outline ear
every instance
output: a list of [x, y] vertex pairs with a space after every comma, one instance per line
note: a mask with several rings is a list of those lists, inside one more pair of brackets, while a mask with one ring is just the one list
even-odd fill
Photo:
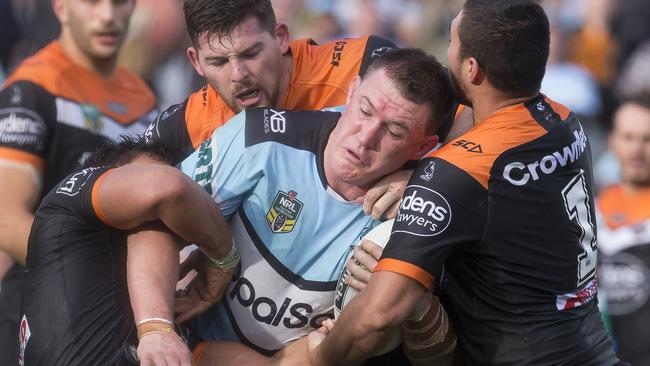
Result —
[[289, 49], [289, 40], [290, 38], [288, 26], [286, 22], [277, 22], [275, 29], [275, 35], [278, 41], [281, 51], [283, 55], [287, 53]]
[[52, 0], [51, 2], [53, 10], [54, 13], [59, 22], [59, 23], [64, 24], [67, 22], [66, 7], [67, 3], [63, 0]]
[[346, 99], [346, 106], [349, 105], [353, 97], [357, 92], [361, 82], [361, 80], [360, 76], [356, 76], [355, 78], [351, 80], [349, 84], [348, 91]]
[[419, 160], [435, 147], [436, 147], [439, 141], [439, 135], [432, 135], [430, 136], [426, 136], [414, 154], [411, 158], [411, 160]]
[[199, 61], [199, 57], [198, 50], [194, 47], [188, 47], [187, 52], [187, 56], [193, 67], [200, 76], [205, 77], [205, 75], [200, 65]]
[[470, 57], [464, 61], [467, 63], [466, 69], [467, 75], [467, 80], [473, 85], [478, 85], [482, 83], [484, 79], [485, 75], [477, 59], [473, 57]]

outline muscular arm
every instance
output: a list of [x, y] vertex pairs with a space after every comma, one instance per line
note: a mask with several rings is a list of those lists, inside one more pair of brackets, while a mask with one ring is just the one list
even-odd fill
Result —
[[184, 241], [198, 245], [211, 258], [223, 258], [228, 254], [232, 246], [232, 241], [229, 231], [217, 205], [205, 191], [175, 168], [161, 164], [139, 164], [133, 163], [115, 169], [107, 175], [98, 190], [96, 203], [108, 222], [113, 226], [125, 230], [130, 230], [150, 221], [159, 220]]
[[2, 209], [0, 209], [0, 248], [21, 264], [25, 263], [29, 233], [34, 219], [34, 211], [40, 192], [40, 186], [36, 177], [40, 174], [29, 164], [0, 159], [0, 200]]
[[[159, 222], [154, 222], [143, 226], [131, 232], [127, 240], [127, 279], [131, 304], [136, 324], [147, 319], [158, 318], [173, 321], [173, 298], [179, 268], [178, 252], [180, 241], [174, 236]], [[164, 364], [191, 365], [191, 354], [186, 344], [174, 335], [160, 332], [154, 332], [141, 338], [138, 347], [138, 356], [142, 364]]]
[[323, 342], [311, 353], [310, 358], [312, 365], [352, 365], [360, 363], [366, 357], [377, 352], [381, 347], [385, 337], [391, 333], [389, 330], [400, 325], [405, 318], [412, 312], [421, 296], [425, 292], [425, 288], [413, 279], [392, 272], [380, 271], [373, 274], [366, 289], [351, 301], [345, 308], [332, 331]]

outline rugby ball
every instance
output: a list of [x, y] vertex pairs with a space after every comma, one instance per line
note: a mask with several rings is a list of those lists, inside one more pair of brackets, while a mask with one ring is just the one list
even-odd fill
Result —
[[[348, 285], [344, 279], [350, 272], [344, 267], [339, 276], [335, 293], [334, 308], [334, 313], [335, 319], [338, 319], [345, 306], [357, 295], [358, 291]], [[356, 245], [360, 245], [362, 240], [368, 240], [384, 248], [389, 241], [394, 219], [392, 219], [382, 223], [369, 231]], [[386, 353], [394, 349], [402, 342], [401, 331], [399, 327], [391, 337], [390, 342], [376, 354], [378, 355]], [[353, 251], [349, 252], [345, 264], [352, 257]]]

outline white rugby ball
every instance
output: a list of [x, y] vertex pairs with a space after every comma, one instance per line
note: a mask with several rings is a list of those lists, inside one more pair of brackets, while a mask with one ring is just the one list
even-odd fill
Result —
[[[337, 281], [334, 304], [334, 313], [335, 319], [338, 319], [345, 306], [357, 295], [358, 291], [349, 286], [344, 279], [345, 275], [349, 275], [349, 271], [344, 267]], [[384, 248], [389, 241], [394, 219], [392, 219], [382, 223], [369, 231], [356, 245], [360, 245], [362, 240], [368, 240]], [[386, 353], [397, 347], [402, 342], [401, 331], [399, 327], [392, 336], [390, 341], [377, 355]], [[346, 259], [346, 263], [352, 256], [352, 250]], [[363, 314], [358, 315], [363, 316]]]

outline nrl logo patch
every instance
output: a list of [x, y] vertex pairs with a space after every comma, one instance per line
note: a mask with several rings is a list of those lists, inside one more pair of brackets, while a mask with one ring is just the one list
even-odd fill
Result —
[[288, 193], [279, 190], [266, 216], [267, 221], [272, 232], [277, 233], [287, 233], [292, 231], [303, 207], [303, 203], [296, 198], [297, 193], [293, 190]]

